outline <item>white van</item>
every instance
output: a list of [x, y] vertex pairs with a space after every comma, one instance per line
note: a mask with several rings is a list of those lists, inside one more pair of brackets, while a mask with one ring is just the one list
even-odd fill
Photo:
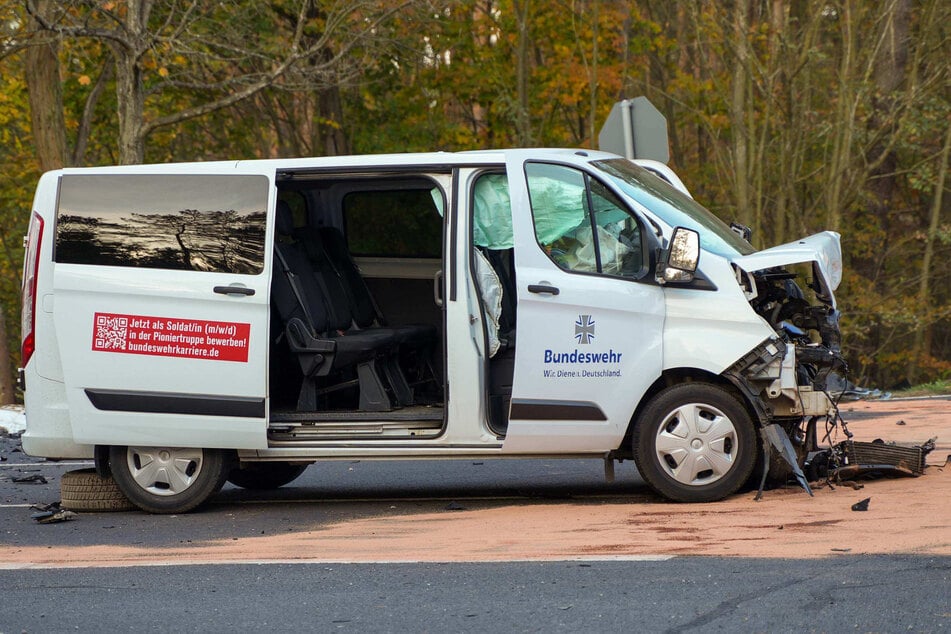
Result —
[[613, 461], [633, 459], [647, 484], [674, 501], [713, 501], [733, 493], [768, 463], [768, 429], [781, 429], [801, 460], [815, 440], [816, 420], [832, 411], [823, 378], [841, 362], [834, 292], [842, 276], [839, 236], [831, 231], [760, 252], [685, 193], [679, 180], [610, 153], [537, 149], [62, 169], [43, 175], [37, 188], [25, 254], [22, 325], [26, 428], [22, 441], [27, 454], [52, 458], [94, 458], [100, 474], [110, 474], [133, 503], [150, 512], [184, 512], [204, 502], [228, 480], [244, 487], [273, 488], [294, 480], [308, 464], [323, 460], [585, 457]]

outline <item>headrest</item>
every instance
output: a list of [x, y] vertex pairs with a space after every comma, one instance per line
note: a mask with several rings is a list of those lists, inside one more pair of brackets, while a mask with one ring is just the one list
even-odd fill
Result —
[[292, 211], [288, 203], [283, 200], [278, 200], [276, 207], [276, 230], [279, 235], [290, 236], [294, 233], [294, 223]]

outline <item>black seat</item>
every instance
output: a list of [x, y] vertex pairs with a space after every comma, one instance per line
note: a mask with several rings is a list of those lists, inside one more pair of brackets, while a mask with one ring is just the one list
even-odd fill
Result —
[[417, 324], [391, 326], [387, 324], [349, 251], [346, 239], [340, 230], [335, 227], [326, 226], [310, 232], [316, 233], [325, 254], [342, 283], [346, 293], [353, 321], [360, 328], [383, 327], [395, 334], [401, 344], [413, 347], [424, 347], [431, 348], [437, 340], [437, 330], [433, 325]]
[[[298, 409], [312, 410], [317, 408], [318, 387], [315, 380], [343, 370], [355, 370], [360, 393], [359, 409], [374, 411], [390, 409], [393, 404], [387, 390], [396, 393], [398, 403], [410, 398], [405, 382], [393, 360], [399, 344], [399, 337], [383, 329], [348, 331], [350, 317], [340, 304], [340, 298], [324, 272], [315, 272], [298, 243], [277, 240], [274, 249], [274, 273], [272, 283], [272, 303], [284, 323], [288, 346], [299, 360], [304, 379], [298, 402]], [[277, 234], [286, 238], [293, 234], [293, 220], [287, 204], [279, 201], [277, 211]], [[323, 388], [324, 392], [354, 383], [350, 381]]]

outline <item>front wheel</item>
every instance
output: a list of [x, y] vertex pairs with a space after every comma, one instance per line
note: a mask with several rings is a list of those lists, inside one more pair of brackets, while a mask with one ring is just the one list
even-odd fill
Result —
[[684, 502], [710, 502], [719, 500], [737, 491], [748, 479], [755, 463], [756, 445], [755, 429], [750, 415], [738, 398], [724, 388], [709, 383], [684, 383], [667, 388], [655, 396], [644, 409], [637, 422], [633, 435], [633, 452], [638, 471], [647, 483], [659, 493], [672, 500]]
[[222, 450], [191, 448], [112, 446], [110, 450], [110, 467], [116, 483], [130, 501], [144, 511], [162, 514], [187, 512], [199, 506], [222, 488], [231, 466], [230, 454]]

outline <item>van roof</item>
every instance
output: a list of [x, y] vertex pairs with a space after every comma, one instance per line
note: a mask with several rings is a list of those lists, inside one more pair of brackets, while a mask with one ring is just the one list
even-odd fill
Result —
[[297, 158], [259, 159], [231, 161], [218, 161], [106, 166], [62, 169], [61, 173], [88, 173], [92, 171], [99, 173], [177, 173], [183, 171], [210, 173], [258, 173], [262, 171], [283, 170], [294, 171], [312, 169], [332, 168], [337, 170], [352, 168], [356, 169], [416, 166], [454, 166], [504, 163], [510, 157], [546, 159], [577, 163], [606, 158], [618, 158], [614, 154], [592, 150], [573, 148], [524, 148], [512, 149], [477, 150], [460, 152], [442, 152], [374, 154]]

